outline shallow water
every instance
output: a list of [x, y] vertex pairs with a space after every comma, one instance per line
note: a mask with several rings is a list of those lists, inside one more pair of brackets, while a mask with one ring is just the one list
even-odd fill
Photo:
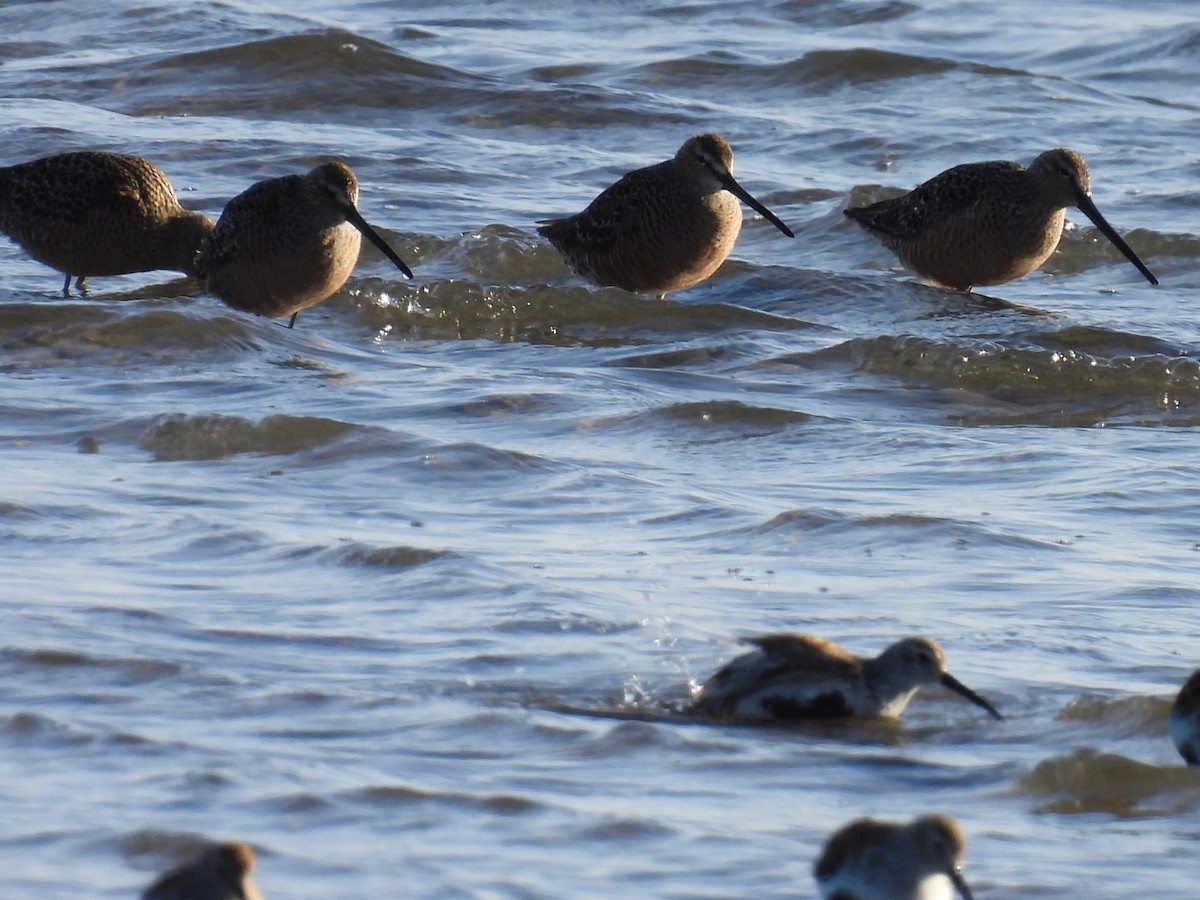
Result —
[[[90, 298], [60, 299], [61, 278], [0, 241], [1, 528], [8, 559], [0, 618], [0, 843], [4, 897], [130, 897], [202, 839], [243, 838], [260, 849], [258, 882], [266, 897], [815, 897], [810, 868], [826, 835], [852, 817], [952, 812], [969, 834], [966, 875], [977, 897], [1194, 897], [1200, 774], [1186, 770], [1165, 736], [1168, 701], [1197, 662], [1200, 365], [1195, 76], [1200, 33], [1191, 4], [904, 2], [611, 3], [600, 9], [545, 3], [298, 3], [10, 4], [0, 8], [5, 161], [85, 147], [143, 153], [169, 172], [186, 206], [214, 214], [249, 183], [340, 156], [362, 179], [361, 208], [418, 274], [409, 284], [370, 246], [343, 292], [302, 315], [295, 331], [226, 309], [193, 283], [160, 273], [92, 280]], [[963, 161], [1031, 157], [1061, 144], [1090, 159], [1095, 202], [1163, 282], [1154, 289], [1076, 212], [1059, 252], [1033, 276], [968, 297], [922, 285], [840, 213]], [[792, 242], [749, 213], [734, 257], [709, 281], [663, 302], [581, 284], [533, 231], [536, 219], [577, 210], [622, 172], [665, 158], [701, 129], [730, 139], [740, 182], [797, 231]], [[897, 727], [750, 728], [690, 722], [676, 712], [692, 685], [739, 651], [737, 636], [785, 629], [813, 632], [872, 655], [901, 634], [924, 633], [944, 645], [952, 672], [1006, 713], [1002, 723], [942, 691], [923, 691]]]

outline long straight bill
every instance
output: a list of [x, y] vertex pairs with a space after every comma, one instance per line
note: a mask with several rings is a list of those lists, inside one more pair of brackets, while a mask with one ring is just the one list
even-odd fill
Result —
[[407, 278], [413, 278], [413, 274], [409, 268], [394, 251], [361, 215], [353, 205], [347, 205], [343, 210], [349, 222], [356, 228], [395, 264]]
[[777, 227], [782, 233], [791, 238], [795, 236], [791, 229], [786, 225], [773, 213], [744, 189], [730, 174], [723, 182], [725, 188], [756, 211]]
[[992, 704], [956, 679], [950, 673], [946, 672], [941, 677], [940, 681], [942, 685], [954, 691], [984, 709], [997, 720], [1002, 719], [1001, 715]]
[[1080, 193], [1077, 197], [1078, 206], [1104, 235], [1132, 262], [1150, 283], [1154, 285], [1160, 284], [1157, 279], [1134, 252], [1109, 224], [1101, 214], [1088, 194]]

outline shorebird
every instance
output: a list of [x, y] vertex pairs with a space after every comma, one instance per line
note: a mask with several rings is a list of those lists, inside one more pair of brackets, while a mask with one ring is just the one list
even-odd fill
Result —
[[968, 292], [972, 287], [1000, 284], [1022, 277], [1042, 265], [1057, 247], [1063, 231], [1065, 207], [1078, 207], [1153, 285], [1159, 281], [1101, 215], [1091, 198], [1089, 169], [1083, 157], [1073, 150], [1060, 148], [1041, 153], [1028, 168], [1013, 162], [995, 161], [958, 165], [932, 178], [901, 197], [843, 211], [900, 256], [903, 265], [941, 286]]
[[196, 260], [211, 292], [232, 307], [271, 318], [290, 315], [289, 328], [295, 325], [299, 312], [328, 298], [346, 282], [358, 259], [363, 234], [376, 246], [410, 279], [413, 272], [357, 211], [358, 181], [351, 168], [336, 160], [318, 166], [303, 175], [291, 175], [260, 181], [229, 202]]
[[757, 648], [730, 661], [707, 680], [687, 710], [694, 713], [747, 719], [786, 720], [859, 717], [898, 718], [920, 686], [937, 682], [986, 710], [995, 719], [1003, 718], [990, 703], [957, 680], [946, 670], [944, 653], [934, 641], [914, 636], [895, 642], [874, 659], [855, 656], [837, 644], [808, 635], [784, 633], [741, 639]]
[[1180, 754], [1189, 765], [1200, 765], [1200, 669], [1196, 669], [1187, 680], [1173, 704], [1169, 716], [1169, 734]]
[[254, 850], [246, 843], [229, 843], [214, 846], [201, 853], [197, 858], [170, 871], [153, 882], [142, 894], [142, 900], [262, 900], [262, 895], [250, 879], [255, 863]]
[[86, 292], [86, 277], [168, 269], [195, 276], [195, 254], [215, 226], [210, 218], [181, 208], [169, 179], [161, 169], [141, 157], [100, 151], [78, 151], [49, 156], [0, 169], [0, 229], [35, 259], [66, 275], [62, 294], [69, 296], [72, 277], [79, 292]]
[[659, 297], [694, 285], [712, 275], [732, 250], [742, 225], [741, 199], [791, 238], [795, 234], [775, 215], [740, 186], [732, 174], [733, 153], [727, 141], [715, 134], [692, 135], [679, 149], [673, 159], [627, 173], [576, 215], [543, 221], [538, 231], [558, 250], [575, 273], [598, 286], [615, 286], [634, 293], [651, 293]]
[[965, 835], [955, 820], [945, 815], [924, 815], [907, 824], [883, 822], [867, 818], [852, 821], [830, 837], [814, 867], [814, 876], [825, 900], [951, 900], [956, 888], [964, 900], [973, 900], [973, 896], [961, 873], [960, 862], [965, 849]]

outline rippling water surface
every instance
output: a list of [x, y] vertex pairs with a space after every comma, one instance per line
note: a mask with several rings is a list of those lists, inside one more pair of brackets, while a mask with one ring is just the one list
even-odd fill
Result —
[[[186, 206], [212, 214], [252, 182], [343, 157], [362, 179], [361, 207], [418, 273], [410, 284], [369, 246], [346, 288], [288, 329], [225, 308], [193, 283], [160, 273], [93, 279], [90, 298], [60, 298], [61, 277], [0, 241], [0, 527], [6, 559], [0, 619], [0, 893], [9, 898], [129, 897], [204, 839], [241, 838], [257, 846], [266, 897], [813, 897], [810, 866], [827, 834], [853, 816], [952, 812], [968, 831], [967, 877], [978, 897], [1195, 898], [1200, 776], [1183, 768], [1164, 732], [1170, 698], [1200, 658], [1198, 259], [1200, 25], [1192, 3], [978, 2], [398, 3], [11, 3], [0, 6], [0, 98], [7, 163], [81, 147], [143, 153], [169, 172]], [[964, 161], [1032, 156], [1063, 144], [1090, 159], [1095, 202], [1163, 282], [1154, 289], [1075, 211], [1060, 250], [1039, 273], [976, 296], [942, 292], [917, 281], [840, 213]], [[795, 241], [749, 217], [734, 255], [710, 281], [662, 301], [583, 285], [533, 231], [536, 219], [577, 210], [624, 171], [669, 157], [688, 134], [704, 130], [730, 139], [740, 181], [795, 229]], [[925, 633], [945, 646], [952, 671], [1006, 713], [1003, 723], [941, 691], [924, 691], [897, 727], [774, 729], [691, 723], [676, 712], [692, 686], [737, 652], [737, 636], [785, 629], [814, 632], [871, 655], [902, 634]]]

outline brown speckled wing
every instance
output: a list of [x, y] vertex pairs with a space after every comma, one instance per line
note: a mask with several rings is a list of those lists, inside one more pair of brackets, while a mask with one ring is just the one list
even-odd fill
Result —
[[[827, 683], [856, 683], [861, 676], [863, 662], [836, 644], [806, 635], [785, 633], [746, 638], [741, 641], [758, 647], [761, 652], [751, 652], [735, 658], [713, 674], [705, 683], [692, 709], [705, 714], [728, 715], [747, 697], [784, 686], [784, 691], [762, 699], [763, 707], [773, 717], [784, 719], [845, 716], [850, 712], [839, 692], [820, 690]], [[816, 686], [814, 691], [788, 689], [798, 684]]]
[[208, 275], [220, 270], [235, 261], [241, 249], [238, 238], [239, 234], [244, 241], [248, 236], [266, 239], [276, 230], [274, 223], [286, 214], [280, 199], [286, 194], [275, 185], [280, 179], [270, 179], [255, 184], [231, 200], [226, 206], [215, 228], [198, 257], [197, 264], [201, 274]]
[[62, 226], [84, 225], [101, 210], [107, 217], [111, 211], [106, 206], [128, 207], [137, 211], [143, 204], [136, 175], [119, 155], [71, 153], [24, 163], [10, 168], [6, 173], [7, 185], [5, 218], [12, 217], [22, 228], [34, 228], [44, 225]]
[[616, 245], [623, 235], [634, 233], [634, 225], [642, 216], [648, 193], [658, 185], [658, 179], [650, 173], [651, 169], [640, 169], [628, 173], [594, 199], [581, 213], [549, 222], [538, 230], [565, 252], [572, 249], [593, 253], [606, 252]]
[[985, 195], [981, 190], [985, 185], [994, 190], [996, 181], [1008, 174], [1018, 175], [1025, 170], [1018, 164], [1006, 161], [960, 164], [930, 179], [902, 197], [882, 201], [863, 207], [846, 210], [846, 214], [880, 236], [898, 241], [913, 240], [934, 226], [941, 227], [972, 208]]
[[740, 642], [754, 645], [771, 655], [779, 658], [789, 671], [803, 671], [818, 675], [834, 677], [847, 677], [857, 673], [861, 668], [861, 660], [836, 643], [809, 635], [788, 633], [777, 633], [768, 635], [743, 638]]

